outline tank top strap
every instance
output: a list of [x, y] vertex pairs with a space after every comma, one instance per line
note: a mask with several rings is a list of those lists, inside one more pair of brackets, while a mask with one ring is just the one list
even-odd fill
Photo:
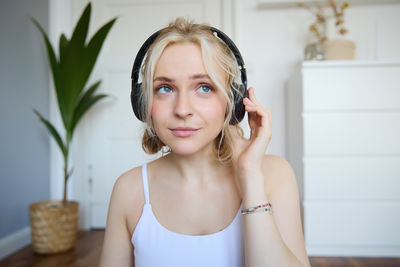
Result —
[[147, 164], [143, 164], [142, 167], [142, 176], [144, 191], [144, 193], [146, 204], [149, 204], [149, 190], [148, 183], [147, 168]]

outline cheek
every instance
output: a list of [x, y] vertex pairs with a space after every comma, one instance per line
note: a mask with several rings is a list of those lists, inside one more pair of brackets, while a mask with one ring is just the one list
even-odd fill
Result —
[[161, 110], [162, 109], [160, 104], [155, 101], [154, 101], [152, 105], [151, 112], [152, 119], [154, 120], [158, 118], [160, 114], [163, 114], [160, 112]]
[[152, 122], [154, 129], [155, 133], [160, 137], [160, 134], [159, 129], [161, 126], [163, 121], [166, 121], [164, 117], [163, 119], [163, 115], [165, 115], [165, 112], [162, 112], [163, 109], [161, 104], [154, 101], [151, 108], [151, 114]]
[[166, 121], [164, 117], [165, 116], [165, 112], [161, 112], [163, 111], [162, 105], [161, 104], [154, 101], [151, 108], [151, 117], [153, 126], [155, 131], [156, 131], [157, 135], [159, 135], [158, 130], [160, 126], [161, 126], [163, 121]]
[[212, 118], [213, 120], [224, 121], [225, 117], [225, 114], [227, 103], [225, 100], [221, 100], [215, 99], [217, 100], [202, 105], [202, 108], [205, 113], [206, 113], [208, 118]]
[[228, 103], [227, 102], [225, 98], [221, 99], [219, 99], [217, 100], [217, 104], [216, 104], [218, 108], [217, 110], [220, 117], [221, 115], [224, 119], [225, 117], [225, 115]]

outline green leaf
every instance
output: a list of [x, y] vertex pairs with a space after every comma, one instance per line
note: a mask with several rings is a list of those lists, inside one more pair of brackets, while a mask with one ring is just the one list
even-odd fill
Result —
[[53, 80], [56, 91], [57, 99], [61, 116], [65, 126], [66, 120], [66, 110], [63, 91], [61, 86], [62, 86], [60, 81], [61, 79], [61, 70], [52, 46], [46, 34], [43, 29], [37, 21], [32, 17], [31, 18], [32, 21], [41, 33], [45, 42], [49, 61], [52, 72]]
[[[113, 23], [104, 25], [93, 37], [98, 41], [100, 36], [100, 42], [97, 42], [99, 46], [92, 46], [93, 48], [88, 49], [83, 42], [79, 42], [74, 40], [83, 40], [82, 36], [87, 34], [87, 28], [90, 17], [90, 6], [88, 5], [79, 20], [78, 24], [75, 28], [72, 39], [69, 43], [65, 59], [61, 64], [62, 72], [62, 84], [63, 84], [67, 114], [66, 128], [71, 128], [73, 123], [74, 109], [87, 82], [93, 69], [96, 60], [105, 38]], [[93, 61], [92, 57], [93, 53], [95, 57]]]
[[89, 88], [82, 97], [77, 105], [75, 109], [71, 127], [72, 131], [73, 132], [78, 123], [85, 113], [89, 110], [91, 106], [93, 106], [96, 102], [105, 97], [108, 95], [102, 94], [94, 96], [94, 94], [101, 82], [102, 81], [98, 81], [90, 87]]
[[39, 118], [47, 128], [55, 140], [59, 147], [65, 158], [66, 156], [66, 150], [65, 148], [62, 140], [61, 137], [53, 125], [47, 120], [35, 109], [33, 109], [33, 111]]
[[115, 22], [117, 18], [114, 18], [98, 30], [91, 39], [88, 44], [85, 50], [85, 54], [87, 58], [85, 62], [84, 69], [86, 70], [83, 72], [91, 72], [95, 64], [104, 41], [109, 31]]
[[78, 21], [73, 31], [71, 39], [67, 48], [65, 60], [62, 61], [63, 74], [62, 81], [66, 91], [65, 93], [68, 116], [67, 126], [70, 127], [72, 122], [73, 110], [80, 95], [84, 88], [89, 76], [90, 76], [91, 70], [87, 71], [83, 67], [86, 60], [85, 51], [85, 42], [88, 31], [91, 12], [91, 3], [88, 3]]
[[70, 41], [72, 45], [75, 45], [84, 46], [88, 31], [90, 18], [91, 14], [91, 3], [89, 2], [86, 6], [78, 22], [77, 23]]
[[88, 99], [88, 100], [85, 104], [80, 107], [80, 111], [74, 117], [74, 122], [72, 127], [73, 127], [72, 131], [74, 131], [80, 120], [85, 113], [97, 102], [103, 98], [107, 97], [108, 95], [103, 94], [99, 94]]
[[66, 57], [66, 51], [68, 47], [69, 42], [65, 35], [63, 34], [61, 34], [59, 42], [59, 52], [60, 62], [64, 62]]
[[70, 129], [73, 115], [73, 110], [85, 85], [86, 81], [81, 77], [89, 76], [91, 73], [83, 73], [83, 69], [82, 65], [85, 60], [85, 40], [87, 35], [91, 11], [91, 4], [89, 3], [86, 7], [75, 27], [70, 41], [65, 42], [66, 38], [59, 39], [66, 45], [60, 45], [60, 58], [61, 80], [62, 87], [64, 92], [64, 96], [66, 108], [66, 120], [65, 127]]

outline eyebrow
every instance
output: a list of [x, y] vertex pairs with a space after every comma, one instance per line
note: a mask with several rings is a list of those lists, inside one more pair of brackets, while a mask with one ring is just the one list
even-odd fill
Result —
[[209, 79], [211, 80], [208, 74], [196, 74], [189, 77], [192, 79]]
[[[195, 74], [190, 76], [190, 79], [196, 80], [197, 79], [207, 79], [211, 80], [211, 79], [208, 74]], [[172, 82], [175, 80], [164, 76], [159, 76], [154, 78], [153, 82], [157, 81], [166, 82]]]

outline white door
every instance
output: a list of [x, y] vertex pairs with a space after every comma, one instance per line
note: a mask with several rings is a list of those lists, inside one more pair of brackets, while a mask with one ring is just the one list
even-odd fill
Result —
[[[84, 136], [85, 143], [79, 152], [84, 162], [78, 163], [90, 167], [90, 186], [86, 186], [88, 192], [85, 212], [91, 214], [84, 217], [90, 220], [90, 228], [101, 228], [105, 227], [109, 200], [114, 182], [122, 173], [134, 167], [138, 166], [155, 158], [144, 153], [141, 147], [141, 139], [144, 127], [135, 117], [131, 107], [130, 99], [131, 81], [130, 76], [134, 58], [141, 45], [152, 33], [166, 25], [176, 17], [181, 16], [190, 18], [197, 22], [205, 22], [220, 28], [223, 23], [222, 19], [226, 0], [159, 0], [155, 1], [135, 0], [103, 0], [92, 2], [91, 36], [94, 30], [98, 28], [113, 17], [119, 17], [106, 40], [91, 81], [102, 79], [102, 83], [99, 93], [105, 93], [111, 96], [93, 107], [85, 119], [82, 136]], [[85, 3], [80, 2], [74, 6], [74, 17], [78, 17]]]

